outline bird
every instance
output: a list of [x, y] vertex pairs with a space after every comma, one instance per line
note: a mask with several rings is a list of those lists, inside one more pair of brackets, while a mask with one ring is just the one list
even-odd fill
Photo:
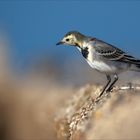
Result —
[[132, 56], [118, 48], [117, 47], [95, 37], [87, 36], [77, 31], [69, 31], [69, 32], [64, 35], [64, 37], [55, 45], [64, 45], [73, 46], [77, 48], [90, 66], [97, 71], [106, 75], [107, 82], [106, 83], [99, 95], [98, 97], [100, 98], [101, 97], [106, 93], [111, 92], [115, 84], [118, 80], [119, 78], [119, 74], [126, 71], [136, 71], [140, 72], [140, 59], [138, 59]]

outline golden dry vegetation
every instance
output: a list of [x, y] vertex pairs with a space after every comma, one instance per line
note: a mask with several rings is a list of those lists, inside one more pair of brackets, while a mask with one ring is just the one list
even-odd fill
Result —
[[0, 140], [91, 140], [104, 139], [108, 140], [125, 139], [140, 139], [140, 120], [139, 122], [140, 114], [140, 101], [139, 80], [132, 82], [134, 83], [138, 83], [138, 85], [134, 84], [134, 88], [130, 89], [122, 89], [116, 88], [109, 96], [105, 96], [101, 99], [99, 101], [95, 101], [95, 99], [99, 93], [102, 87], [101, 85], [93, 84], [88, 84], [82, 86], [74, 87], [70, 85], [65, 85], [61, 84], [53, 79], [49, 76], [45, 79], [38, 75], [32, 71], [25, 75], [24, 74], [24, 78], [19, 78], [16, 73], [11, 70], [8, 64], [6, 54], [1, 47], [1, 51], [0, 60], [1, 67], [0, 74]]

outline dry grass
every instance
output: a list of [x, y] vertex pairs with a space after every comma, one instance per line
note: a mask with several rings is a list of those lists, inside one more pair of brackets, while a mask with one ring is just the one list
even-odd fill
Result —
[[115, 91], [111, 94], [111, 98], [104, 97], [100, 102], [94, 102], [97, 95], [101, 87], [92, 85], [88, 85], [79, 89], [76, 89], [49, 84], [43, 86], [34, 81], [18, 83], [18, 87], [14, 85], [9, 85], [5, 83], [1, 86], [0, 99], [0, 135], [1, 139], [6, 140], [17, 140], [15, 139], [25, 140], [29, 139], [36, 140], [45, 140], [56, 139], [67, 140], [104, 139], [140, 139], [139, 130], [139, 119], [140, 115], [139, 100], [140, 98], [138, 90], [122, 90], [115, 92]]
[[[86, 140], [109, 139], [113, 140], [120, 139], [120, 140], [125, 139], [140, 139], [140, 132], [139, 134], [140, 127], [139, 123], [140, 113], [140, 95], [139, 93], [140, 89], [139, 84], [133, 86], [136, 88], [130, 89], [123, 89], [125, 88], [118, 89], [116, 88], [111, 94], [111, 98], [110, 96], [106, 97], [104, 96], [100, 101], [95, 100], [100, 91], [102, 87], [98, 85], [88, 85], [74, 88], [73, 86], [67, 86], [63, 84], [58, 83], [54, 78], [52, 67], [51, 68], [51, 78], [49, 72], [46, 80], [32, 71], [19, 80], [17, 76], [14, 72], [10, 70], [5, 53], [1, 49], [1, 43], [0, 46], [0, 53], [1, 51], [0, 60], [1, 69], [0, 72], [0, 140]], [[88, 75], [82, 73], [84, 82], [84, 75]], [[55, 74], [59, 77], [59, 74]], [[139, 80], [136, 82], [139, 83]]]
[[[112, 93], [112, 97], [104, 97], [98, 101], [95, 100], [95, 98], [99, 92], [100, 87], [96, 86], [87, 86], [82, 88], [78, 91], [77, 95], [74, 95], [73, 97], [65, 109], [64, 108], [60, 118], [59, 116], [57, 119], [57, 130], [59, 139], [69, 140], [102, 139], [139, 139], [140, 137], [140, 136], [137, 129], [134, 129], [134, 127], [139, 128], [140, 128], [138, 124], [137, 123], [139, 117], [140, 109], [139, 107], [135, 108], [135, 106], [138, 106], [140, 97], [138, 93], [139, 89], [138, 90], [134, 89], [130, 90], [130, 89], [127, 90], [117, 89]], [[138, 117], [134, 118], [132, 118], [132, 112], [137, 114]], [[134, 125], [132, 129], [129, 125]], [[129, 127], [125, 128], [125, 126], [126, 125]], [[128, 109], [130, 106], [130, 110]]]

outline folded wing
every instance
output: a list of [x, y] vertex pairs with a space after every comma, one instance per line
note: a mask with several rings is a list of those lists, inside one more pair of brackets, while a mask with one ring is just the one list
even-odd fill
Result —
[[97, 54], [105, 59], [107, 59], [113, 61], [117, 61], [129, 63], [134, 64], [140, 65], [140, 60], [135, 58], [136, 57], [134, 57], [130, 55], [129, 55], [116, 47], [115, 47], [112, 45], [105, 42], [101, 40], [95, 39], [94, 41], [94, 45], [93, 45]]

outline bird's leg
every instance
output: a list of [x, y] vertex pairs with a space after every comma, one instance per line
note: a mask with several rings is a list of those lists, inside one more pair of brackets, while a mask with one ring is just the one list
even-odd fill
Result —
[[110, 92], [112, 90], [113, 86], [118, 80], [118, 75], [115, 74], [114, 76], [114, 80], [113, 81], [110, 85], [106, 90], [106, 92]]
[[100, 98], [103, 94], [110, 83], [111, 81], [111, 77], [108, 75], [106, 75], [108, 83], [107, 81], [107, 83], [104, 87], [102, 91], [98, 97], [96, 98]]

